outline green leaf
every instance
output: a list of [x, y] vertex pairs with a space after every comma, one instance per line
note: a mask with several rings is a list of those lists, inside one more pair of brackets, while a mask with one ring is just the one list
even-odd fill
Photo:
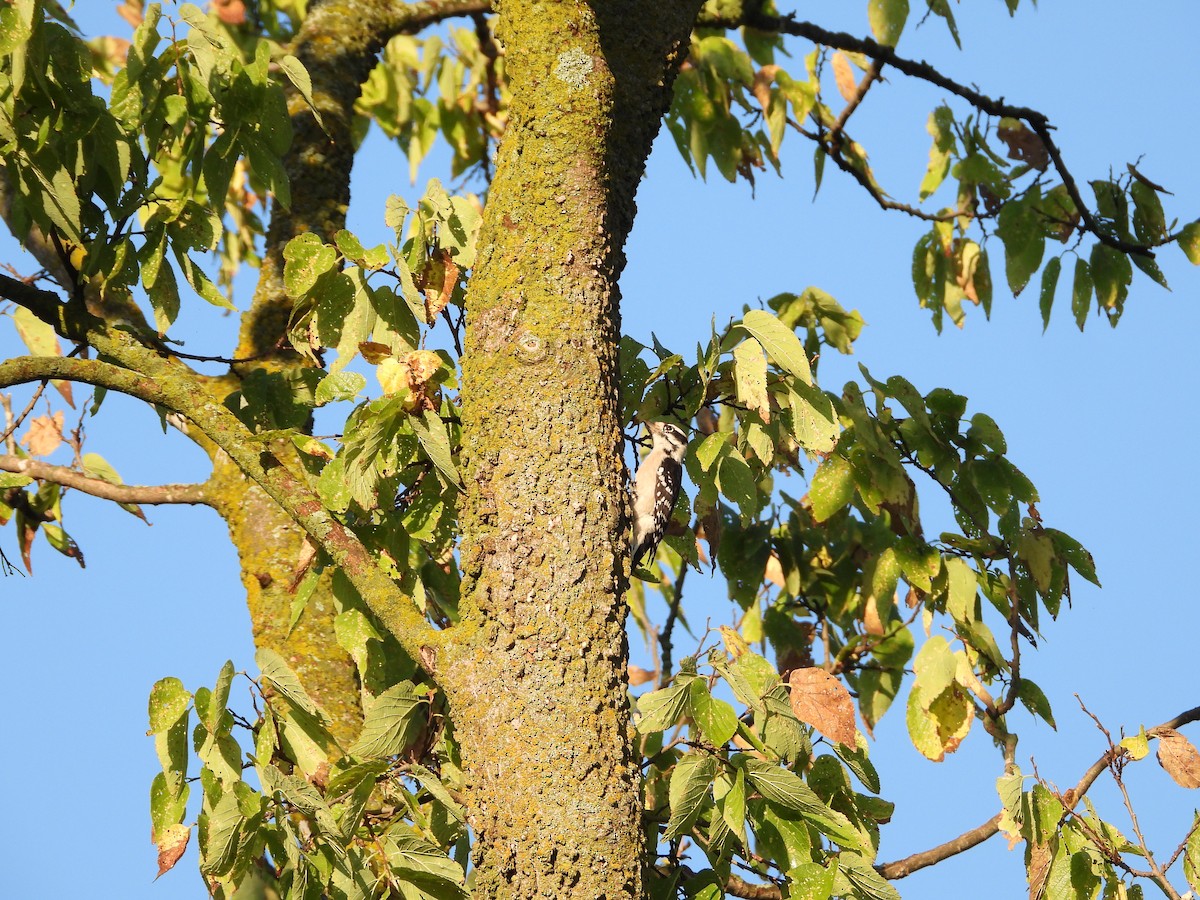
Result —
[[1093, 248], [1089, 262], [1097, 300], [1101, 307], [1110, 312], [1110, 320], [1120, 315], [1132, 278], [1132, 268], [1128, 255], [1098, 242]]
[[1188, 883], [1194, 893], [1200, 894], [1200, 813], [1194, 813], [1193, 826], [1185, 847], [1183, 870]]
[[296, 775], [285, 774], [275, 767], [260, 760], [257, 770], [263, 783], [264, 793], [280, 793], [285, 800], [310, 817], [315, 821], [315, 831], [318, 836], [326, 838], [326, 845], [339, 856], [345, 856], [345, 851], [337, 837], [340, 833], [340, 828], [327, 803], [314, 786]]
[[789, 887], [789, 897], [793, 900], [829, 900], [833, 893], [835, 879], [838, 869], [838, 857], [833, 857], [828, 868], [816, 862], [805, 862], [788, 871]]
[[740, 326], [758, 340], [773, 360], [786, 371], [808, 384], [812, 383], [811, 368], [803, 347], [798, 337], [772, 314], [764, 310], [749, 310], [744, 316]]
[[1045, 245], [1045, 236], [1037, 206], [1041, 198], [1040, 188], [1033, 186], [1021, 200], [1010, 201], [1003, 206], [998, 216], [996, 233], [1005, 244], [1006, 274], [1010, 288], [1014, 296], [1018, 296], [1026, 286], [1031, 276], [1040, 267]]
[[1061, 270], [1061, 257], [1054, 257], [1046, 265], [1043, 271], [1041, 285], [1039, 307], [1043, 323], [1044, 332], [1048, 327], [1054, 297]]
[[277, 59], [276, 64], [304, 99], [319, 124], [321, 124], [320, 112], [315, 106], [313, 101], [311, 79], [305, 67], [296, 57], [289, 53]]
[[52, 326], [44, 322], [25, 307], [17, 307], [11, 316], [18, 333], [31, 355], [38, 356], [60, 356], [61, 351], [57, 335]]
[[176, 786], [171, 786], [169, 773], [159, 771], [151, 782], [151, 804], [152, 838], [156, 838], [172, 825], [181, 823], [186, 815], [186, 808], [190, 793], [190, 785], [184, 781], [182, 773], [178, 773]]
[[330, 402], [351, 400], [366, 387], [366, 378], [358, 372], [334, 371], [318, 383], [314, 396], [317, 405], [323, 405]]
[[1018, 697], [1021, 702], [1031, 713], [1040, 717], [1048, 723], [1051, 727], [1056, 729], [1056, 725], [1048, 699], [1038, 685], [1027, 678], [1022, 677], [1018, 690]]
[[968, 624], [977, 618], [975, 611], [978, 583], [975, 571], [962, 559], [955, 557], [946, 560], [948, 588], [947, 592], [946, 609], [958, 624]]
[[744, 769], [751, 785], [768, 801], [784, 809], [800, 815], [842, 847], [850, 849], [866, 849], [863, 844], [863, 837], [842, 814], [826, 806], [812, 789], [795, 773], [772, 763], [740, 754], [734, 758], [735, 764]]
[[818, 388], [800, 381], [793, 381], [789, 386], [788, 396], [795, 439], [807, 451], [820, 454], [829, 453], [836, 444], [841, 431], [837, 415], [828, 396]]
[[424, 410], [421, 417], [410, 416], [409, 420], [423, 450], [436, 467], [448, 480], [450, 484], [461, 486], [461, 482], [453, 461], [449, 438], [446, 427], [439, 416], [431, 410]]
[[853, 471], [848, 460], [839, 455], [831, 455], [822, 463], [813, 476], [809, 497], [814, 518], [819, 522], [825, 522], [835, 513], [850, 503], [854, 496], [855, 486]]
[[683, 755], [676, 764], [671, 777], [669, 791], [671, 816], [663, 839], [670, 840], [687, 833], [700, 815], [717, 770], [717, 759], [708, 753], [694, 752]]
[[5, 489], [23, 487], [30, 484], [33, 480], [30, 476], [17, 473], [4, 472], [0, 472], [0, 489]]
[[244, 817], [241, 812], [236, 794], [231, 790], [224, 793], [208, 816], [207, 829], [207, 840], [202, 843], [203, 850], [200, 867], [204, 873], [218, 876], [226, 874], [233, 868], [236, 857], [237, 841]]
[[717, 483], [721, 492], [738, 506], [743, 522], [751, 521], [758, 513], [760, 506], [760, 498], [756, 482], [752, 470], [745, 460], [735, 448], [729, 447], [721, 462], [717, 477]]
[[357, 741], [350, 750], [351, 755], [362, 758], [390, 757], [401, 753], [415, 738], [424, 722], [424, 715], [420, 708], [428, 699], [418, 693], [414, 685], [405, 681], [392, 686], [373, 701], [367, 711], [362, 731]]
[[895, 887], [878, 873], [866, 858], [854, 854], [844, 853], [838, 859], [839, 869], [854, 888], [854, 896], [874, 900], [901, 900], [901, 896]]
[[460, 823], [466, 824], [466, 814], [462, 807], [454, 800], [445, 786], [437, 775], [424, 767], [415, 764], [410, 767], [409, 773], [420, 782], [425, 789]]
[[183, 716], [192, 700], [192, 696], [184, 687], [179, 678], [167, 677], [156, 682], [151, 691], [149, 702], [150, 733], [155, 734], [163, 733], [172, 726]]
[[255, 659], [262, 675], [268, 679], [280, 693], [302, 710], [319, 719], [325, 719], [324, 714], [304, 689], [299, 679], [280, 654], [268, 648], [261, 648], [256, 652]]
[[[919, 198], [923, 201], [933, 194], [943, 182], [950, 168], [950, 159], [955, 146], [955, 138], [953, 130], [953, 114], [949, 107], [942, 105], [932, 112], [927, 123], [927, 130], [933, 139], [926, 173], [922, 180], [919, 191]], [[907, 15], [907, 0], [898, 0], [903, 3]]]
[[1135, 179], [1129, 190], [1135, 205], [1133, 218], [1134, 232], [1138, 240], [1145, 244], [1156, 244], [1166, 236], [1166, 222], [1164, 212], [1156, 191], [1142, 181]]
[[877, 41], [882, 44], [895, 47], [904, 28], [909, 11], [909, 0], [870, 0], [868, 7], [868, 15], [871, 29]]
[[945, 638], [940, 635], [932, 635], [923, 645], [914, 662], [916, 674], [915, 693], [919, 691], [922, 708], [927, 709], [932, 702], [954, 683], [957, 666], [955, 658]]
[[337, 264], [337, 251], [332, 247], [324, 244], [318, 235], [311, 232], [306, 232], [289, 241], [284, 250], [285, 265], [284, 278], [284, 287], [288, 295], [294, 299], [301, 299], [307, 295], [322, 275], [334, 271]]
[[1144, 726], [1140, 726], [1138, 734], [1125, 737], [1119, 742], [1119, 746], [1125, 750], [1133, 760], [1137, 761], [1146, 757], [1149, 753], [1149, 748], [1148, 737]]
[[1090, 310], [1093, 285], [1091, 273], [1087, 262], [1081, 258], [1076, 260], [1072, 294], [1072, 310], [1077, 325], [1081, 331], [1083, 330]]
[[754, 338], [749, 338], [734, 348], [734, 369], [737, 401], [752, 410], [757, 411], [763, 422], [770, 422], [770, 405], [766, 387], [767, 371], [767, 363], [760, 344]]
[[726, 702], [711, 696], [704, 678], [695, 678], [689, 683], [688, 701], [689, 712], [705, 737], [716, 747], [722, 747], [729, 741], [737, 730], [738, 719], [733, 707]]
[[689, 688], [686, 680], [655, 691], [644, 694], [637, 698], [636, 704], [639, 716], [636, 728], [639, 733], [646, 734], [662, 731], [676, 724], [682, 715], [688, 700]]
[[1195, 265], [1200, 265], [1200, 219], [1183, 227], [1179, 233], [1178, 242], [1189, 261]]
[[407, 833], [399, 828], [393, 828], [386, 836], [383, 843], [389, 867], [393, 876], [400, 881], [409, 883], [421, 889], [423, 896], [434, 896], [444, 898], [466, 897], [467, 893], [463, 886], [464, 876], [463, 869], [439, 848], [413, 833]]

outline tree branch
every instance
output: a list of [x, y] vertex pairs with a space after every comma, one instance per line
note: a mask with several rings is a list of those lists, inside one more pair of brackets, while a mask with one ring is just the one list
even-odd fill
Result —
[[[441, 646], [441, 634], [430, 625], [414, 603], [381, 570], [358, 538], [331, 515], [314, 491], [292, 473], [264, 440], [253, 434], [207, 390], [200, 380], [185, 366], [139, 343], [134, 336], [93, 319], [95, 327], [86, 331], [86, 341], [102, 353], [129, 367], [124, 368], [111, 363], [67, 357], [19, 357], [0, 364], [0, 388], [47, 379], [60, 379], [87, 383], [131, 395], [186, 417], [287, 512], [342, 569], [380, 622], [395, 635], [402, 646], [432, 677], [437, 659], [427, 651]], [[68, 329], [77, 334], [81, 328], [62, 304], [58, 305]], [[29, 290], [53, 298], [55, 296], [7, 278]]]
[[878, 872], [886, 879], [893, 880], [905, 877], [920, 869], [931, 866], [980, 844], [997, 832], [1001, 814], [997, 814], [986, 822], [940, 845], [893, 862], [883, 864], [876, 867]]
[[24, 356], [10, 359], [0, 364], [0, 389], [50, 379], [58, 379], [89, 384], [132, 396], [152, 404], [163, 405], [166, 397], [155, 380], [107, 362], [69, 357], [36, 357]]
[[[933, 865], [982, 843], [997, 832], [1000, 818], [998, 813], [986, 822], [941, 845], [877, 867], [881, 875], [890, 880], [902, 878], [920, 869]], [[1112, 751], [1106, 751], [1084, 774], [1076, 786], [1065, 793], [1062, 798], [1062, 803], [1070, 809], [1077, 805], [1101, 773], [1107, 768], [1112, 757]], [[1200, 706], [1179, 714], [1169, 721], [1147, 731], [1152, 736], [1164, 729], [1175, 729], [1183, 725], [1200, 720]]]
[[213, 505], [203, 484], [172, 484], [153, 486], [119, 485], [81, 473], [67, 467], [48, 464], [42, 461], [6, 454], [0, 454], [0, 471], [29, 475], [36, 479], [62, 485], [101, 499], [122, 503], [154, 505], [179, 504], [196, 504]]
[[993, 116], [1012, 118], [1026, 122], [1043, 143], [1054, 167], [1071, 199], [1079, 212], [1083, 229], [1102, 243], [1124, 253], [1153, 257], [1153, 248], [1173, 241], [1176, 236], [1169, 236], [1150, 245], [1127, 241], [1104, 230], [1085, 202], [1051, 134], [1053, 128], [1045, 114], [1031, 108], [1013, 105], [987, 96], [944, 75], [927, 62], [907, 59], [896, 54], [894, 48], [842, 32], [832, 32], [810, 22], [797, 21], [793, 18], [766, 15], [757, 7], [748, 4], [742, 17], [706, 17], [699, 23], [706, 27], [733, 28], [747, 26], [761, 30], [805, 38], [819, 44], [862, 54], [879, 63], [888, 65], [909, 76], [927, 82], [963, 99], [980, 111]]

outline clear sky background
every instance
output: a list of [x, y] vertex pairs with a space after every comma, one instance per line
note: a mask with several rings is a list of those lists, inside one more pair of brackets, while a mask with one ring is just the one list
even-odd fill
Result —
[[[1048, 693], [1059, 731], [1017, 714], [1019, 763], [1066, 788], [1105, 750], [1103, 738], [1079, 709], [1074, 693], [1113, 730], [1154, 725], [1200, 702], [1195, 646], [1200, 616], [1193, 583], [1200, 493], [1195, 470], [1199, 272], [1173, 247], [1159, 257], [1173, 293], [1136, 274], [1122, 321], [1115, 331], [1093, 316], [1081, 335], [1069, 315], [1065, 275], [1049, 330], [1043, 335], [1034, 285], [1015, 301], [1004, 290], [1000, 247], [991, 249], [996, 299], [991, 321], [972, 308], [964, 329], [936, 334], [914, 297], [909, 276], [912, 247], [924, 225], [881, 209], [830, 165], [814, 202], [811, 146], [791, 134], [783, 144], [784, 179], [762, 173], [757, 188], [693, 179], [665, 133], [650, 160], [622, 281], [624, 329], [645, 342], [651, 333], [686, 353], [711, 327], [778, 293], [819, 285], [869, 322], [851, 360], [823, 358], [821, 384], [836, 391], [864, 362], [876, 377], [902, 374], [924, 392], [941, 385], [965, 394], [1004, 428], [1012, 460], [1038, 485], [1044, 520], [1080, 539], [1096, 558], [1103, 591], [1075, 581], [1075, 600], [1022, 667]], [[175, 674], [190, 688], [212, 684], [223, 661], [253, 670], [253, 645], [235, 558], [222, 522], [206, 508], [148, 508], [153, 528], [97, 499], [71, 494], [65, 523], [88, 557], [85, 572], [38, 540], [33, 575], [0, 579], [0, 703], [5, 724], [0, 742], [0, 897], [21, 900], [83, 889], [91, 896], [167, 900], [204, 897], [192, 849], [176, 869], [154, 884], [155, 850], [149, 839], [148, 793], [157, 764], [147, 730], [146, 697], [155, 679]], [[1008, 16], [1001, 0], [954, 4], [965, 50], [957, 51], [939, 19], [903, 36], [900, 54], [930, 60], [952, 78], [1049, 114], [1068, 164], [1081, 184], [1135, 160], [1143, 174], [1175, 193], [1164, 199], [1168, 220], [1200, 218], [1194, 62], [1200, 7], [1186, 0], [1134, 5], [1118, 0], [1058, 0]], [[884, 830], [882, 861], [946, 840], [996, 813], [1000, 757], [979, 727], [944, 764], [929, 763], [909, 744], [899, 703], [880, 724], [871, 750], [896, 816]], [[868, 148], [878, 179], [897, 199], [914, 203], [928, 153], [927, 116], [942, 96], [888, 70], [852, 120], [851, 133]], [[132, 484], [202, 480], [206, 474], [203, 455], [174, 432], [164, 436], [152, 411], [111, 394], [99, 418], [87, 421], [88, 449], [103, 454]], [[1025, 892], [1021, 855], [995, 836], [985, 845], [897, 884], [905, 898], [936, 897], [968, 887], [976, 900], [1011, 898]], [[435, 154], [412, 187], [401, 154], [374, 133], [356, 164], [351, 224], [367, 244], [383, 240], [383, 200], [391, 192], [415, 201], [438, 168]], [[1151, 758], [1127, 769], [1127, 782], [1151, 848], [1170, 855], [1190, 824], [1196, 795], [1175, 787]], [[176, 329], [193, 353], [227, 353], [236, 321], [192, 297]], [[721, 579], [692, 576], [687, 585], [686, 611], [693, 623], [734, 621]], [[828, 27], [867, 35], [866, 1], [800, 3], [799, 14]], [[128, 33], [108, 3], [89, 0], [74, 11], [87, 33]], [[1103, 780], [1091, 793], [1106, 818], [1129, 830], [1119, 799]], [[0, 257], [28, 273], [35, 265], [4, 236]], [[9, 327], [0, 322], [0, 352], [22, 352]], [[17, 559], [12, 526], [0, 531], [0, 547]], [[631, 636], [635, 660], [648, 664], [636, 631]], [[795, 67], [809, 45], [794, 42]]]

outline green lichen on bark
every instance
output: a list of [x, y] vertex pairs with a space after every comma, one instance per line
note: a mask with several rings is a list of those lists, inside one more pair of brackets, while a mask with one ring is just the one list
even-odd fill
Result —
[[663, 4], [649, 17], [637, 3], [541, 3], [515, 0], [500, 5], [500, 29], [513, 101], [486, 209], [477, 264], [469, 287], [463, 416], [466, 497], [462, 505], [464, 613], [478, 630], [472, 646], [452, 636], [443, 673], [467, 768], [469, 801], [475, 835], [476, 897], [641, 897], [644, 893], [638, 779], [626, 694], [624, 482], [617, 387], [620, 251], [633, 220], [633, 196], [669, 98], [674, 62], [699, 3]]

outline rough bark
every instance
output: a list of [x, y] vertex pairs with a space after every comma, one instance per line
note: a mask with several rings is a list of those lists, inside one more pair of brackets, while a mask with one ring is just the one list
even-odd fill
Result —
[[478, 262], [469, 289], [463, 388], [463, 424], [466, 492], [461, 509], [465, 623], [451, 635], [441, 664], [466, 770], [477, 897], [639, 897], [644, 896], [638, 772], [626, 694], [625, 503], [617, 382], [621, 249], [633, 221], [635, 190], [670, 96], [670, 84], [698, 2], [658, 4], [650, 17], [641, 4], [510, 1], [500, 6], [500, 29], [514, 102], [485, 212]]

